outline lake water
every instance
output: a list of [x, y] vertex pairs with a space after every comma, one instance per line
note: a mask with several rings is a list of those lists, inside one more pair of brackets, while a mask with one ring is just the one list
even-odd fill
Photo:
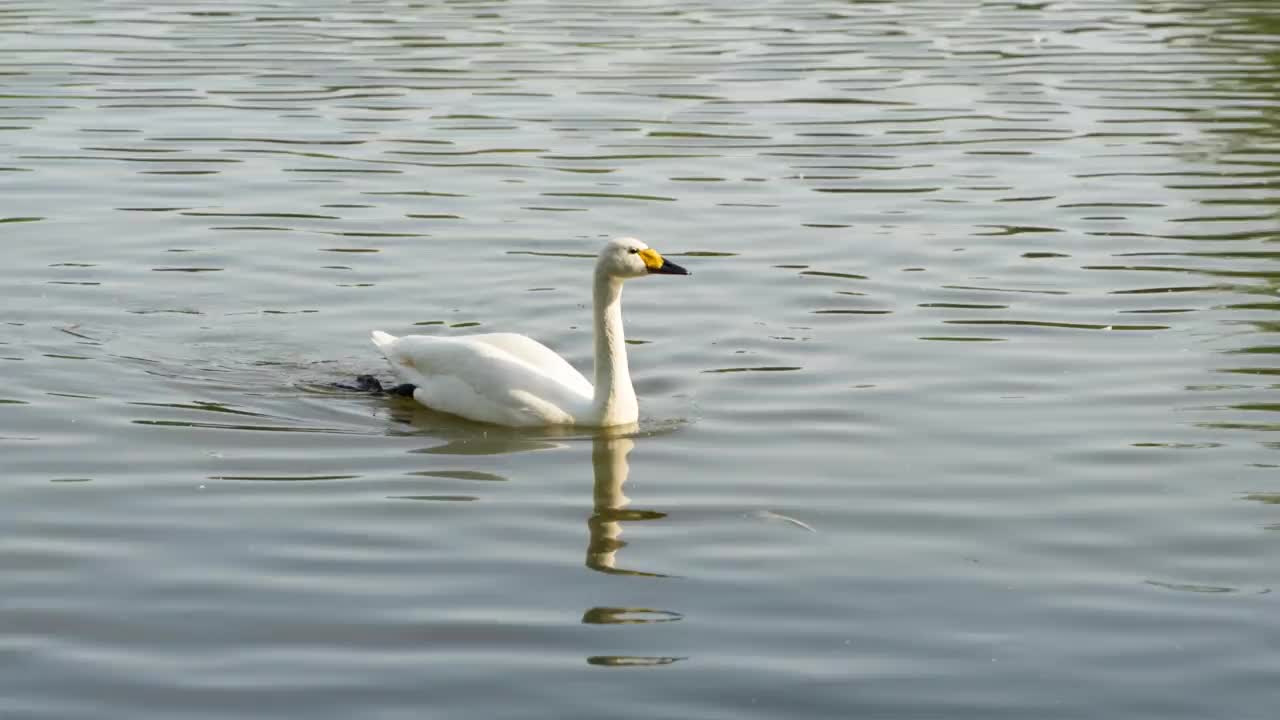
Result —
[[[1280, 695], [1280, 265], [1280, 25], [1268, 0], [1173, 1], [631, 2], [33, 2], [0, 0], [0, 524], [0, 717], [9, 718], [984, 718], [1272, 718]], [[589, 256], [615, 235], [637, 235], [694, 272], [631, 282], [624, 302], [642, 423], [628, 433], [513, 431], [464, 422], [396, 400], [330, 390], [327, 384], [387, 370], [367, 333], [525, 331], [584, 368], [590, 363]]]

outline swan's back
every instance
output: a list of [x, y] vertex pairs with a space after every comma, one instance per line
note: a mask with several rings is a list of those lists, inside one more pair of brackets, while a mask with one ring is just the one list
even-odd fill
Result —
[[400, 382], [415, 384], [414, 399], [430, 408], [478, 421], [511, 426], [536, 426], [583, 423], [590, 418], [593, 392], [591, 384], [559, 355], [529, 337], [508, 333], [452, 338], [415, 335], [397, 338], [381, 331], [373, 331], [372, 340], [387, 358]]
[[467, 340], [487, 343], [520, 359], [550, 376], [559, 380], [590, 397], [593, 392], [592, 384], [576, 369], [557, 353], [541, 343], [527, 336], [515, 333], [492, 333], [469, 336]]

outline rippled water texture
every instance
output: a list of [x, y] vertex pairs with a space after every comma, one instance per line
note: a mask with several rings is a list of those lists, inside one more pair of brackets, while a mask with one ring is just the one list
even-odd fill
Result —
[[[9, 718], [1034, 718], [1271, 718], [1280, 697], [1276, 551], [1280, 542], [1279, 256], [1280, 22], [1269, 0], [1062, 2], [451, 2], [101, 3], [0, 1], [0, 524], [0, 715]], [[639, 428], [617, 434], [515, 432], [465, 423], [400, 401], [332, 391], [328, 383], [386, 369], [367, 332], [527, 331], [584, 368], [590, 361], [589, 258], [607, 236], [645, 238], [695, 274], [639, 280], [626, 291], [628, 340], [643, 415]]]

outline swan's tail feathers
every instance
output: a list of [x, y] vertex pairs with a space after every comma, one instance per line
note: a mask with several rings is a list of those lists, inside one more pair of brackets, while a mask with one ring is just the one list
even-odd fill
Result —
[[371, 332], [371, 337], [374, 344], [380, 348], [385, 350], [390, 345], [396, 341], [396, 337], [382, 331], [375, 330]]

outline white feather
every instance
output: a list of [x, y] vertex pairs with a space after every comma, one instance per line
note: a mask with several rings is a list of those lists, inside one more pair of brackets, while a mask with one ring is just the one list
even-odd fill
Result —
[[584, 425], [603, 426], [636, 422], [639, 411], [630, 379], [621, 322], [621, 286], [624, 279], [643, 276], [660, 268], [667, 272], [685, 272], [632, 238], [621, 238], [608, 243], [597, 260], [594, 279], [595, 386], [554, 351], [526, 336], [510, 333], [485, 334], [454, 338], [415, 335], [398, 338], [381, 331], [372, 331], [372, 340], [387, 358], [398, 380], [415, 386], [413, 398], [427, 407], [478, 421], [508, 426]]
[[545, 363], [539, 366], [493, 342], [493, 337], [484, 335], [456, 338], [421, 336], [395, 337], [375, 330], [373, 340], [390, 362], [394, 373], [401, 382], [415, 385], [414, 398], [423, 405], [478, 421], [510, 426], [537, 426], [555, 424], [574, 424], [576, 417], [587, 417], [593, 399], [591, 384], [561, 358], [545, 347], [528, 338], [522, 338], [557, 360], [559, 364]]

